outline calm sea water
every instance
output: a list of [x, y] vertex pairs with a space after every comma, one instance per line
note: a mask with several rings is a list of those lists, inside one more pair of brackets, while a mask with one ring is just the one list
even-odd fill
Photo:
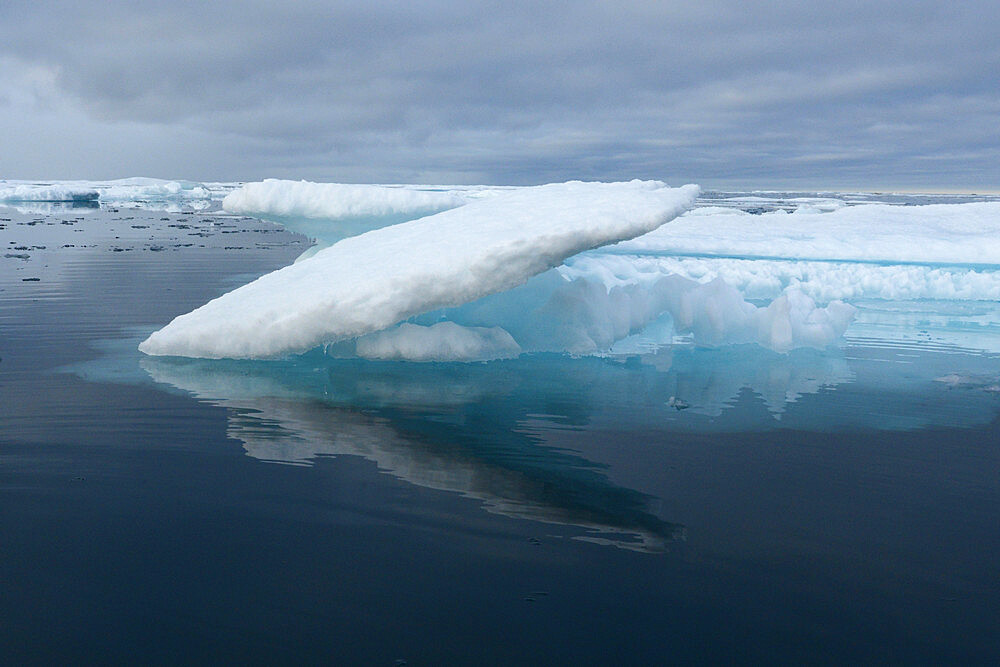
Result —
[[[149, 331], [249, 278], [288, 263], [309, 244], [267, 223], [206, 212], [94, 209], [0, 210], [0, 657], [5, 662], [293, 662], [347, 664], [658, 664], [678, 662], [992, 662], [1000, 659], [1000, 474], [1000, 396], [991, 386], [1000, 375], [998, 355], [938, 341], [878, 339], [865, 330], [836, 349], [777, 355], [751, 346], [702, 350], [680, 345], [650, 354], [612, 358], [539, 356], [482, 364], [404, 364], [338, 360], [316, 355], [283, 362], [217, 362], [143, 357], [134, 347]], [[951, 373], [964, 378], [954, 386], [934, 380]]]

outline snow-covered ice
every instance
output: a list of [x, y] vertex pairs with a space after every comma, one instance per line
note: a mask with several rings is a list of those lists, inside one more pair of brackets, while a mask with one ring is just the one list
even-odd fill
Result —
[[455, 191], [434, 191], [409, 188], [359, 184], [317, 183], [268, 179], [262, 182], [249, 183], [227, 195], [223, 201], [223, 208], [228, 212], [248, 215], [281, 223], [291, 230], [329, 243], [371, 230], [419, 218], [463, 205], [468, 199]]
[[[172, 353], [271, 357], [341, 340], [328, 348], [330, 354], [378, 359], [479, 360], [508, 358], [526, 352], [607, 353], [686, 340], [706, 347], [751, 342], [776, 351], [829, 345], [841, 337], [880, 337], [892, 326], [907, 339], [930, 330], [938, 340], [985, 350], [998, 350], [994, 304], [1000, 299], [1000, 204], [995, 197], [828, 193], [709, 193], [670, 223], [645, 234], [631, 228], [627, 234], [586, 238], [556, 254], [545, 229], [551, 216], [576, 216], [582, 230], [590, 224], [584, 200], [562, 208], [544, 194], [570, 185], [525, 188], [501, 186], [360, 185], [274, 180], [244, 184], [139, 178], [98, 181], [0, 181], [0, 204], [26, 215], [83, 215], [100, 206], [177, 211], [218, 210], [270, 220], [315, 240], [298, 262], [307, 265], [294, 281], [312, 285], [313, 295], [291, 288], [275, 324], [252, 335], [272, 342], [242, 346], [240, 333], [222, 352], [171, 347]], [[350, 244], [333, 255], [323, 255], [332, 243], [376, 229], [393, 227], [378, 242], [390, 248], [409, 223], [451, 211], [466, 229], [407, 244], [412, 270], [436, 266], [402, 289], [391, 283], [405, 274], [383, 249]], [[491, 230], [524, 197], [532, 222], [508, 249], [521, 260], [533, 255], [545, 261], [533, 268], [499, 266], [489, 277]], [[638, 193], [644, 197], [664, 188], [633, 184], [575, 184], [574, 188], [611, 193], [598, 207], [608, 215], [597, 226], [605, 226]], [[358, 307], [358, 314], [338, 316], [339, 325], [320, 325], [321, 302], [335, 292]], [[344, 264], [340, 287], [322, 284], [336, 260]], [[254, 298], [251, 311], [262, 317], [268, 298]], [[310, 334], [288, 330], [308, 319]], [[363, 279], [369, 287], [349, 293]], [[463, 268], [442, 272], [449, 262]], [[353, 277], [347, 267], [363, 267]]]
[[100, 193], [93, 187], [60, 183], [56, 184], [36, 184], [0, 181], [0, 202], [20, 203], [25, 202], [97, 202]]
[[[983, 301], [1000, 299], [1000, 201], [908, 206], [871, 203], [869, 195], [745, 195], [709, 198], [666, 225], [651, 225], [649, 233], [625, 224], [628, 233], [606, 233], [572, 244], [550, 238], [550, 222], [573, 218], [575, 233], [606, 228], [617, 216], [626, 219], [633, 203], [673, 191], [647, 184], [567, 184], [530, 188], [346, 185], [270, 180], [243, 185], [226, 196], [225, 210], [273, 220], [318, 242], [299, 259], [304, 268], [288, 268], [177, 320], [142, 345], [147, 353], [218, 357], [270, 357], [346, 340], [328, 348], [331, 355], [414, 360], [478, 360], [507, 358], [521, 352], [552, 351], [582, 354], [624, 349], [642, 333], [652, 346], [686, 336], [696, 344], [714, 346], [752, 342], [781, 353], [799, 347], [825, 347], [841, 337], [856, 317], [869, 329], [881, 316], [874, 302]], [[494, 247], [494, 230], [524, 224], [524, 229]], [[593, 219], [582, 194], [599, 200], [600, 215]], [[338, 240], [377, 228], [386, 228], [373, 238]], [[517, 257], [518, 265], [505, 266], [506, 251]]]
[[225, 193], [233, 189], [232, 184], [214, 184], [208, 185], [194, 182], [137, 177], [105, 181], [60, 181], [54, 182], [0, 181], [0, 203], [105, 203], [133, 207], [150, 207], [150, 203], [188, 204], [197, 208], [200, 203], [222, 198]]
[[793, 213], [776, 211], [754, 216], [739, 209], [716, 207], [697, 208], [675, 221], [670, 227], [618, 245], [615, 250], [623, 253], [662, 254], [673, 256], [707, 256], [733, 258], [775, 258], [804, 260], [981, 265], [1000, 266], [1000, 202], [978, 202], [959, 204], [937, 204], [921, 206], [896, 206], [875, 204], [841, 207], [823, 214], [812, 205]]
[[126, 202], [140, 200], [208, 200], [213, 198], [214, 194], [211, 188], [203, 184], [189, 181], [171, 181], [149, 178], [136, 177], [107, 182], [95, 185], [100, 193], [100, 200], [110, 202]]
[[456, 306], [515, 287], [583, 251], [644, 234], [659, 227], [690, 207], [700, 191], [695, 185], [672, 189], [659, 182], [634, 181], [626, 183], [592, 183], [574, 182], [519, 189], [472, 201], [464, 206], [342, 240], [310, 258], [267, 275], [172, 321], [141, 344], [140, 349], [148, 354], [220, 358], [263, 358], [305, 351], [313, 347], [384, 330], [408, 318], [436, 309]]

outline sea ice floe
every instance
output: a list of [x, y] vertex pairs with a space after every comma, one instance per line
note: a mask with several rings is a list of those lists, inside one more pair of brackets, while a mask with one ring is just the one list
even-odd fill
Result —
[[[630, 222], [611, 234], [610, 220], [631, 218], [630, 206], [672, 192], [657, 184], [568, 184], [519, 189], [321, 184], [273, 180], [243, 186], [225, 198], [226, 210], [273, 219], [320, 242], [301, 257], [302, 269], [286, 270], [176, 321], [143, 344], [146, 353], [200, 356], [266, 357], [300, 351], [319, 344], [359, 338], [334, 352], [379, 358], [425, 360], [506, 358], [518, 352], [553, 351], [581, 354], [608, 351], [625, 338], [655, 330], [659, 345], [680, 334], [703, 346], [753, 342], [780, 353], [797, 347], [825, 347], [841, 337], [857, 310], [843, 301], [997, 300], [1000, 293], [1000, 202], [905, 206], [875, 204], [847, 205], [843, 199], [817, 197], [782, 200], [797, 208], [754, 215], [729, 206], [696, 207], [666, 226], [652, 225], [646, 234]], [[392, 225], [373, 239], [351, 239], [336, 251], [325, 246], [349, 235]], [[559, 241], [549, 237], [549, 221], [575, 220]], [[401, 222], [450, 208], [456, 209], [425, 218], [412, 228]], [[570, 244], [566, 239], [589, 230], [600, 232]], [[516, 219], [523, 229], [507, 237]], [[867, 306], [866, 321], [878, 315]], [[369, 279], [360, 284], [358, 270]]]
[[324, 344], [374, 333], [431, 310], [458, 306], [513, 287], [583, 251], [644, 234], [668, 222], [692, 205], [700, 190], [692, 185], [672, 189], [651, 180], [623, 183], [593, 183], [573, 182], [520, 189], [473, 201], [464, 206], [339, 241], [310, 258], [267, 275], [177, 318], [139, 346], [147, 354], [218, 358], [264, 358], [299, 352]]
[[0, 182], [0, 202], [20, 203], [25, 202], [96, 202], [99, 197], [99, 192], [91, 187], [66, 184], [37, 184]]
[[408, 221], [460, 206], [467, 202], [467, 198], [456, 192], [361, 184], [320, 183], [268, 179], [262, 182], [249, 183], [230, 193], [223, 199], [223, 208], [228, 212], [248, 215], [281, 223], [289, 229], [329, 244], [346, 237], [383, 227]]
[[616, 246], [615, 251], [625, 253], [724, 257], [737, 258], [880, 262], [893, 263], [1000, 265], [1000, 202], [903, 206], [872, 204], [844, 207], [818, 214], [814, 207], [791, 213], [781, 211], [752, 215], [742, 211], [717, 207], [695, 209], [666, 228]]

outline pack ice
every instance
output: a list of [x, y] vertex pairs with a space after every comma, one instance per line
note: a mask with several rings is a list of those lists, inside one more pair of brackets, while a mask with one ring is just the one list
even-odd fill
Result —
[[107, 181], [60, 181], [48, 183], [25, 181], [0, 181], [0, 202], [20, 203], [29, 202], [75, 203], [84, 202], [94, 202], [135, 203], [143, 200], [174, 201], [208, 200], [213, 198], [213, 191], [207, 185], [186, 181], [174, 181], [142, 177], [132, 177]]
[[[342, 240], [307, 259], [264, 276], [179, 317], [144, 341], [139, 349], [147, 354], [213, 358], [271, 358], [383, 331], [407, 319], [437, 309], [455, 307], [514, 288], [581, 252], [649, 233], [691, 207], [700, 190], [695, 185], [672, 189], [657, 181], [635, 181], [624, 183], [562, 183], [501, 192], [425, 217], [377, 229]], [[490, 345], [497, 344], [509, 355], [517, 347], [510, 337], [490, 326], [461, 332], [453, 327], [436, 327], [441, 336], [418, 334], [437, 346], [444, 339], [441, 354], [450, 359], [448, 339], [489, 359]], [[404, 326], [360, 345], [364, 349], [392, 352], [413, 345], [413, 332]], [[405, 208], [414, 218], [422, 212], [419, 207], [397, 203], [380, 208], [361, 194], [356, 198], [362, 215]], [[241, 195], [232, 194], [227, 207], [236, 207]], [[383, 197], [388, 193], [372, 190], [369, 195]]]

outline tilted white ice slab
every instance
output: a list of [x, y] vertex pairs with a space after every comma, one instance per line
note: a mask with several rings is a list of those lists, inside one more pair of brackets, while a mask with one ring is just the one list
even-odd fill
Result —
[[267, 275], [178, 318], [143, 342], [139, 349], [147, 354], [216, 358], [265, 358], [308, 350], [319, 345], [379, 331], [409, 317], [434, 309], [457, 305], [510, 288], [580, 252], [647, 233], [677, 216], [692, 205], [700, 189], [693, 185], [672, 189], [659, 182], [634, 181], [626, 183], [563, 183], [516, 190], [427, 217], [342, 240], [313, 257]]
[[628, 252], [758, 258], [948, 264], [1000, 264], [1000, 202], [906, 206], [876, 204], [847, 207], [825, 213], [799, 211], [791, 214], [779, 212], [751, 215], [741, 211], [716, 207], [695, 209], [666, 228], [615, 247], [615, 251]]

